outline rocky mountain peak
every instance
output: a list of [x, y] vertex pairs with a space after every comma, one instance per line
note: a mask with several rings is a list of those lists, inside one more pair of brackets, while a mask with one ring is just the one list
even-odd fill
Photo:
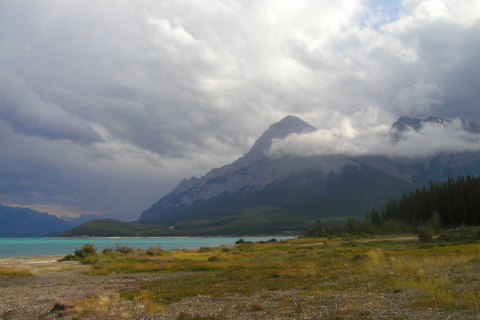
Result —
[[201, 185], [209, 180], [224, 174], [231, 173], [243, 168], [250, 166], [256, 162], [266, 158], [266, 153], [270, 147], [273, 139], [281, 139], [292, 133], [303, 133], [318, 130], [306, 122], [297, 117], [289, 115], [278, 122], [271, 125], [256, 141], [249, 151], [243, 156], [231, 164], [218, 168], [213, 169], [204, 176], [199, 179], [194, 177], [182, 180], [172, 193], [178, 194], [187, 190], [197, 185]]
[[289, 115], [278, 122], [273, 124], [259, 137], [250, 150], [244, 157], [258, 160], [265, 157], [265, 153], [269, 150], [273, 139], [282, 139], [291, 134], [295, 133], [297, 134], [309, 132], [317, 130], [317, 129], [306, 122], [297, 117]]
[[[422, 128], [424, 124], [430, 123], [434, 123], [438, 124], [443, 125], [451, 124], [454, 120], [437, 117], [429, 117], [426, 119], [422, 119], [412, 118], [405, 116], [401, 116], [392, 126], [390, 130], [389, 134], [392, 140], [397, 140], [401, 139], [402, 133], [407, 130], [412, 129], [418, 132]], [[475, 123], [462, 120], [461, 122], [464, 130], [473, 133], [480, 133], [480, 125]]]
[[420, 130], [421, 129], [423, 120], [421, 119], [412, 118], [405, 116], [401, 116], [397, 121], [392, 124], [391, 130], [395, 130], [399, 132], [402, 132], [410, 128], [415, 130], [416, 131]]

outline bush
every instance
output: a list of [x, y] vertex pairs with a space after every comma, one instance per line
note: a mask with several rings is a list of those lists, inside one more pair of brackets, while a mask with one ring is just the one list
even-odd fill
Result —
[[94, 245], [90, 243], [86, 243], [82, 248], [85, 253], [89, 254], [96, 253], [97, 249]]
[[75, 256], [81, 259], [85, 259], [87, 257], [87, 253], [85, 252], [83, 248], [78, 249], [78, 247], [75, 251]]
[[102, 250], [103, 255], [104, 254], [109, 254], [113, 253], [113, 249], [109, 247], [108, 247]]
[[404, 221], [395, 219], [390, 219], [388, 220], [383, 222], [382, 226], [381, 227], [381, 232], [384, 234], [397, 234], [408, 233], [413, 231], [411, 227]]
[[435, 233], [438, 233], [439, 230], [441, 225], [441, 218], [438, 212], [436, 210], [428, 220], [427, 223], [428, 227], [429, 226], [433, 229]]
[[76, 255], [72, 254], [67, 254], [65, 257], [57, 261], [60, 261], [58, 262], [65, 261], [74, 261], [78, 260], [78, 257]]
[[264, 308], [260, 303], [256, 302], [255, 302], [250, 305], [250, 310], [254, 312], [263, 311], [264, 309]]
[[320, 237], [324, 237], [326, 234], [326, 229], [323, 225], [321, 219], [317, 219], [316, 222], [315, 226], [313, 227], [305, 233], [305, 237], [313, 237], [311, 238]]
[[159, 255], [163, 253], [163, 250], [161, 246], [159, 245], [155, 245], [157, 246], [152, 246], [147, 249], [146, 252], [149, 256]]
[[359, 225], [357, 229], [359, 233], [370, 234], [368, 235], [378, 234], [379, 232], [378, 228], [377, 226], [373, 224], [371, 220], [367, 219], [367, 220], [362, 221]]
[[424, 243], [428, 243], [432, 241], [434, 233], [434, 230], [429, 226], [425, 226], [423, 227], [419, 227], [418, 229], [418, 233], [419, 241]]
[[220, 260], [218, 256], [212, 256], [208, 258], [208, 261], [212, 262], [217, 261], [219, 261]]
[[115, 250], [116, 252], [120, 252], [126, 254], [132, 253], [133, 252], [133, 248], [128, 245], [123, 244], [119, 243], [116, 243], [116, 247]]

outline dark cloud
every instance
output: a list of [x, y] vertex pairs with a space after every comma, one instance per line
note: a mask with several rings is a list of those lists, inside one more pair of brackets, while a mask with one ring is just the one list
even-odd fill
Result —
[[59, 105], [55, 103], [43, 101], [39, 94], [28, 89], [22, 80], [7, 73], [0, 73], [0, 116], [2, 121], [6, 124], [10, 125], [15, 132], [28, 135], [35, 136], [51, 140], [62, 139], [66, 139], [75, 142], [88, 145], [93, 143], [102, 141], [100, 135], [94, 131], [89, 123], [67, 112]]
[[124, 0], [115, 2], [39, 0], [23, 1], [5, 0], [0, 2], [0, 87], [1, 201], [12, 204], [46, 205], [71, 212], [118, 212], [126, 210], [136, 215], [174, 187], [182, 178], [206, 173], [209, 169], [231, 162], [243, 154], [269, 125], [289, 114], [297, 115], [322, 130], [336, 130], [350, 121], [352, 128], [360, 132], [366, 127], [386, 128], [400, 115], [423, 117], [434, 115], [480, 122], [479, 105], [480, 12], [474, 1], [446, 0], [365, 1], [359, 0], [324, 1], [236, 1], [210, 0], [189, 3], [151, 0]]

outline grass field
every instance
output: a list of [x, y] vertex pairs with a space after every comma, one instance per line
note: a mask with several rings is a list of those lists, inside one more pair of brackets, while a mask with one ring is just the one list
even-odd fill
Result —
[[[398, 308], [413, 310], [433, 310], [455, 314], [459, 312], [476, 315], [480, 314], [480, 245], [477, 240], [449, 242], [437, 240], [427, 245], [416, 240], [387, 241], [380, 239], [318, 239], [300, 238], [291, 240], [260, 243], [244, 243], [239, 245], [197, 249], [164, 251], [157, 247], [146, 251], [129, 248], [89, 255], [83, 259], [83, 263], [91, 264], [86, 273], [93, 276], [116, 273], [169, 272], [188, 272], [185, 276], [143, 282], [127, 290], [120, 292], [117, 298], [142, 304], [145, 312], [159, 312], [169, 305], [193, 297], [210, 297], [218, 299], [237, 296], [270, 299], [268, 303], [254, 303], [241, 307], [255, 313], [257, 318], [263, 313], [266, 320], [275, 314], [275, 308], [265, 306], [274, 303], [290, 308], [293, 314], [313, 312], [314, 302], [341, 295], [343, 306], [338, 310], [348, 310], [347, 314], [326, 317], [342, 319], [376, 319], [374, 312], [381, 305], [392, 301], [383, 301], [384, 297], [398, 297]], [[295, 299], [281, 297], [278, 292], [295, 292]], [[178, 319], [188, 319], [189, 314], [181, 314]], [[366, 298], [372, 306], [365, 304]]]

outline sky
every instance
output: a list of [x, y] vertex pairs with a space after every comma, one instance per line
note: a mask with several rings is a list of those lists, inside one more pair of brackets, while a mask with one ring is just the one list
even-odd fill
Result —
[[[289, 115], [297, 116], [319, 129], [315, 135], [303, 138], [305, 148], [314, 148], [317, 153], [340, 152], [316, 146], [319, 141], [331, 141], [333, 132], [341, 132], [347, 139], [344, 150], [353, 153], [388, 153], [384, 144], [372, 137], [386, 130], [401, 115], [419, 118], [434, 116], [480, 122], [480, 3], [476, 0], [327, 0], [305, 1], [261, 0], [171, 0], [0, 0], [0, 204], [26, 207], [60, 216], [77, 216], [81, 214], [111, 214], [125, 220], [136, 220], [142, 212], [172, 190], [182, 178], [205, 175], [209, 170], [232, 162], [244, 154], [270, 125]], [[459, 139], [467, 142], [466, 149], [477, 149], [478, 138], [459, 134]], [[440, 136], [431, 128], [421, 138], [426, 145]], [[404, 143], [398, 150], [416, 155], [415, 143]], [[278, 148], [288, 148], [289, 141], [284, 141]], [[444, 137], [457, 137], [457, 132]]]

